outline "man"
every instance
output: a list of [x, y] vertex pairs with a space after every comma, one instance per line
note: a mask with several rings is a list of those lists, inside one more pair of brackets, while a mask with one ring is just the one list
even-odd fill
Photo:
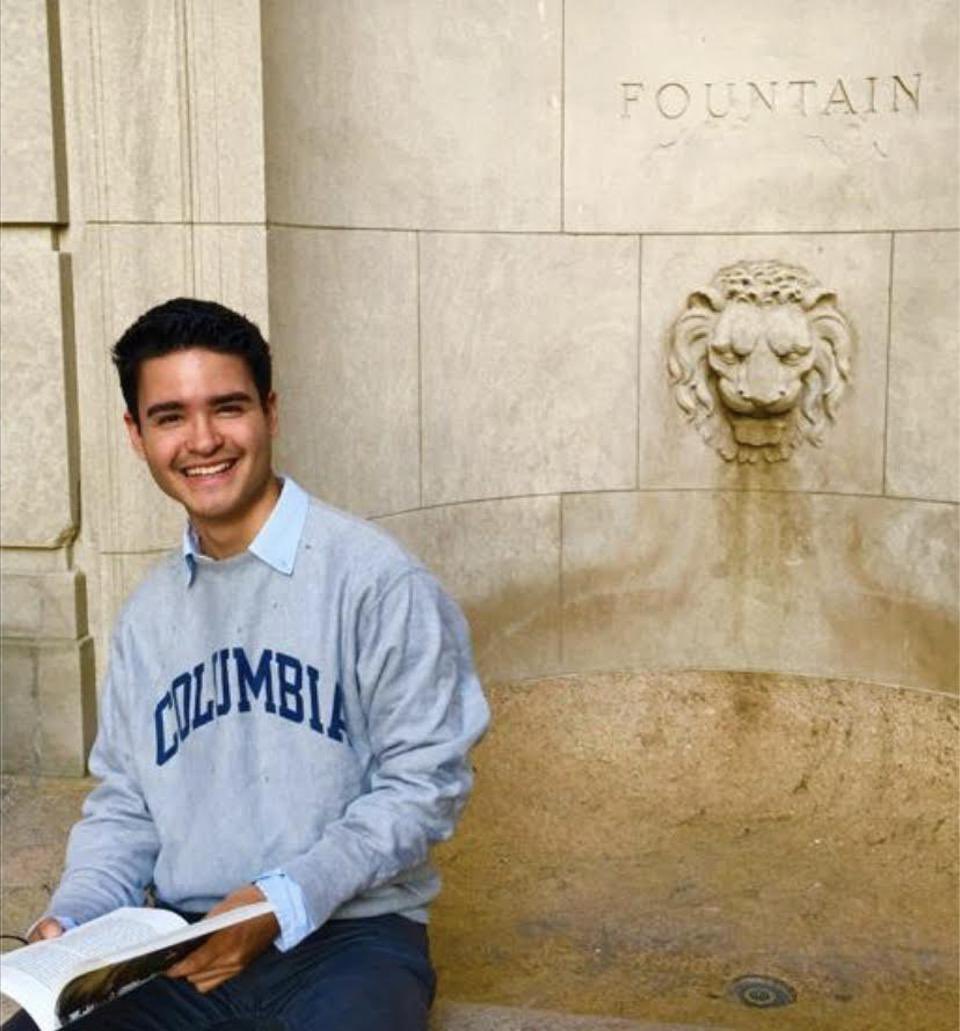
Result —
[[[203, 1028], [354, 1029], [358, 1031], [423, 1030], [435, 986], [426, 938], [427, 907], [440, 886], [427, 857], [430, 843], [449, 837], [472, 784], [467, 752], [488, 725], [488, 710], [472, 667], [467, 627], [459, 611], [424, 568], [375, 527], [324, 505], [272, 471], [271, 444], [278, 425], [268, 346], [252, 322], [215, 303], [178, 298], [150, 310], [129, 328], [114, 347], [130, 441], [162, 491], [182, 504], [188, 517], [182, 550], [160, 563], [128, 600], [115, 629], [90, 769], [100, 779], [69, 839], [65, 874], [32, 938], [49, 938], [122, 905], [143, 905], [145, 889], [189, 919], [266, 899], [275, 912], [216, 934], [166, 973], [71, 1025], [81, 1031], [196, 1031]], [[32, 1027], [21, 1013], [7, 1027]]]

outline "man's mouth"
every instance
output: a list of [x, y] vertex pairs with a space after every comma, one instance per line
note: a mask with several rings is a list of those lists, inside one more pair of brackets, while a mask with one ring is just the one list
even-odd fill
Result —
[[216, 476], [225, 472], [231, 468], [236, 464], [237, 459], [231, 459], [205, 465], [197, 465], [185, 468], [181, 470], [184, 475], [190, 478], [200, 478]]

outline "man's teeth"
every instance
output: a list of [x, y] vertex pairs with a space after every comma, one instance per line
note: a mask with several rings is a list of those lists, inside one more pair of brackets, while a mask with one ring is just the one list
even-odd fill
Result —
[[197, 466], [184, 469], [184, 474], [190, 477], [213, 475], [219, 474], [227, 469], [234, 463], [231, 459], [214, 465], [204, 466]]

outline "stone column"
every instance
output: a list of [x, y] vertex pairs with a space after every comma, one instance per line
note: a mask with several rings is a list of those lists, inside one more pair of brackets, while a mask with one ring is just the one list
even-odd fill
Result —
[[183, 514], [158, 494], [146, 471], [130, 452], [122, 426], [122, 402], [108, 351], [121, 332], [142, 310], [171, 296], [190, 295], [219, 300], [242, 311], [268, 331], [263, 174], [260, 12], [258, 0], [94, 0], [88, 3], [3, 0], [3, 356], [4, 762], [8, 770], [82, 774], [95, 718], [94, 682], [102, 676], [107, 637], [123, 599], [149, 565], [178, 540]]
[[3, 769], [60, 774], [82, 774], [93, 721], [93, 653], [87, 626], [84, 576], [75, 566], [73, 547], [80, 524], [73, 310], [70, 261], [59, 246], [68, 216], [57, 9], [41, 0], [4, 0], [0, 3], [2, 147], [0, 151], [0, 243], [0, 371], [4, 408], [2, 436], [2, 492], [0, 533], [2, 567]]
[[64, 70], [72, 207], [68, 244], [75, 266], [83, 521], [77, 547], [90, 584], [90, 620], [101, 680], [110, 630], [125, 597], [159, 556], [179, 542], [183, 516], [176, 504], [159, 494], [143, 464], [132, 454], [122, 426], [123, 405], [109, 349], [131, 321], [149, 307], [173, 296], [188, 295], [217, 300], [241, 310], [268, 332], [263, 182], [259, 4], [254, 0], [149, 0], [135, 3], [96, 0], [63, 4]]

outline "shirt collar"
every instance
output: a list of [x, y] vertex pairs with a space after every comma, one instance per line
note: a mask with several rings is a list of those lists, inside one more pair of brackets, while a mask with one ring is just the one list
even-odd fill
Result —
[[[247, 550], [277, 571], [286, 575], [292, 575], [299, 543], [309, 507], [309, 496], [291, 477], [285, 477], [279, 498], [273, 510], [249, 546]], [[199, 540], [189, 520], [184, 529], [182, 547], [188, 585], [193, 582], [200, 559], [204, 557], [200, 549]]]

